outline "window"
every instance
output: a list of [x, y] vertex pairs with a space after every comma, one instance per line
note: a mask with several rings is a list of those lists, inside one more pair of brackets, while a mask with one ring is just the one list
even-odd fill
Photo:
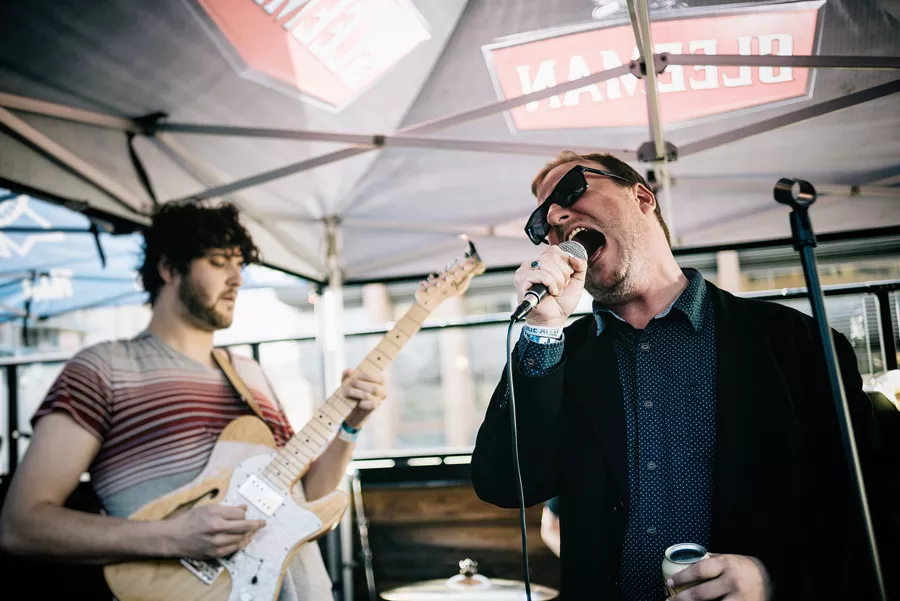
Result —
[[260, 364], [281, 403], [294, 429], [298, 430], [310, 420], [314, 409], [326, 400], [323, 378], [323, 359], [321, 351], [314, 340], [263, 343], [259, 345]]
[[[831, 296], [825, 298], [825, 308], [829, 324], [834, 329], [846, 336], [856, 355], [858, 369], [863, 376], [874, 374], [885, 370], [884, 350], [879, 322], [877, 300], [873, 295]], [[812, 315], [811, 304], [805, 299], [776, 301], [782, 304], [792, 307], [808, 315]]]

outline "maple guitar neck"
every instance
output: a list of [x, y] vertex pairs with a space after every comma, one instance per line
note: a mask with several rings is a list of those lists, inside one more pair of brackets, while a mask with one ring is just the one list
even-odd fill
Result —
[[[343, 398], [340, 387], [316, 412], [303, 428], [291, 438], [264, 470], [265, 476], [274, 484], [288, 491], [299, 478], [305, 473], [312, 462], [331, 440], [340, 424], [352, 411], [356, 406], [356, 401]], [[419, 331], [424, 321], [431, 312], [430, 301], [426, 300], [414, 302], [406, 313], [382, 339], [357, 367], [358, 370], [371, 375], [382, 374], [413, 335]]]

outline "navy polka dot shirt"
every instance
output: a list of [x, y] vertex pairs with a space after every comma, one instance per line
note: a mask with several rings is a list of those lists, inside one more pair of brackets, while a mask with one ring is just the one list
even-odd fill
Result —
[[[636, 330], [613, 313], [595, 303], [594, 310], [599, 335], [611, 335], [623, 391], [627, 431], [630, 507], [618, 583], [625, 601], [652, 601], [665, 599], [661, 573], [661, 563], [665, 549], [675, 543], [692, 542], [708, 546], [715, 437], [715, 311], [707, 296], [705, 280], [697, 270], [685, 269], [689, 284], [672, 306], [656, 317], [642, 330]], [[556, 366], [562, 359], [563, 342], [530, 334], [525, 326], [520, 341], [520, 370], [527, 375], [541, 375]]]

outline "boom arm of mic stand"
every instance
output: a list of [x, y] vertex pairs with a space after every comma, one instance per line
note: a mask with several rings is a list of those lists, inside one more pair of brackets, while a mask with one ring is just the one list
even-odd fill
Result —
[[[807, 209], [815, 202], [816, 193], [811, 183], [801, 180], [782, 178], [777, 183], [774, 192], [775, 200], [792, 208], [790, 219], [794, 249], [799, 252], [808, 292], [809, 299], [822, 342], [831, 387], [847, 462], [852, 476], [856, 484], [859, 506], [868, 541], [871, 563], [881, 601], [887, 601], [875, 537], [854, 435], [851, 425], [848, 403], [839, 370], [831, 328], [828, 324], [814, 250], [816, 241]], [[795, 185], [799, 191], [795, 193]]]

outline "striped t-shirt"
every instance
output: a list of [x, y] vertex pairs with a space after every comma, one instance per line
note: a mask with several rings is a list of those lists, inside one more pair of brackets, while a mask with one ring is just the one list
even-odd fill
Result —
[[[90, 469], [92, 485], [101, 500], [152, 479], [197, 471], [206, 464], [217, 437], [234, 418], [254, 413], [238, 396], [221, 370], [208, 367], [189, 358], [147, 331], [130, 340], [101, 343], [79, 352], [63, 369], [36, 413], [33, 421], [52, 411], [64, 411], [102, 443]], [[285, 413], [273, 394], [258, 364], [250, 358], [232, 354], [233, 365], [255, 398], [278, 445], [284, 445], [293, 434]]]
[[[65, 412], [102, 443], [89, 469], [93, 487], [108, 514], [125, 518], [147, 503], [192, 481], [202, 471], [222, 430], [235, 418], [254, 413], [235, 392], [222, 370], [205, 366], [182, 354], [151, 333], [144, 332], [133, 339], [101, 343], [81, 351], [66, 364], [32, 419], [33, 426], [42, 416], [54, 411]], [[331, 600], [331, 582], [316, 544], [310, 543], [301, 547], [290, 567], [290, 578], [285, 578], [280, 600]], [[232, 364], [254, 397], [278, 446], [284, 445], [294, 433], [282, 407], [258, 364], [253, 359], [231, 354]]]

